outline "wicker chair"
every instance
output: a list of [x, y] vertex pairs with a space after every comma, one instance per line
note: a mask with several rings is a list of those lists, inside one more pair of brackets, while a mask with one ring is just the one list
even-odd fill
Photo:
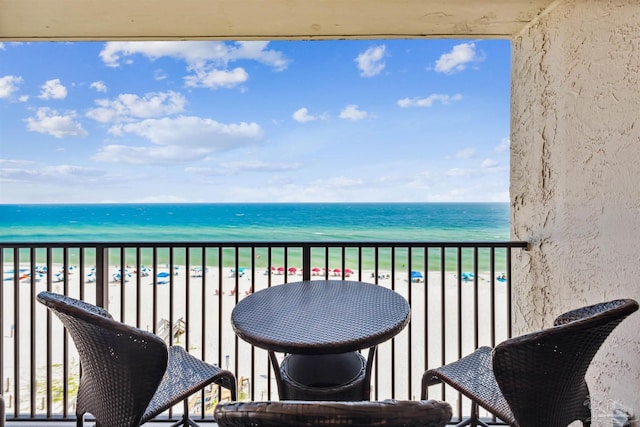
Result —
[[483, 347], [456, 362], [425, 372], [422, 379], [422, 399], [426, 398], [428, 386], [444, 382], [472, 400], [471, 417], [457, 425], [488, 426], [478, 418], [478, 404], [513, 427], [564, 427], [577, 419], [586, 426], [590, 425], [589, 391], [585, 379], [585, 373], [598, 349], [614, 328], [629, 315], [638, 309], [638, 304], [635, 300], [624, 299], [597, 304], [567, 312], [556, 319], [553, 327], [504, 341], [494, 348]]
[[311, 427], [315, 426], [354, 427], [444, 427], [452, 416], [452, 409], [446, 402], [434, 401], [393, 401], [389, 400], [380, 402], [362, 401], [345, 402], [327, 401], [291, 401], [269, 402], [230, 402], [218, 404], [215, 411], [215, 419], [220, 427]]
[[73, 339], [80, 357], [81, 373], [76, 405], [77, 425], [82, 426], [85, 413], [93, 414], [99, 427], [133, 427], [143, 424], [181, 401], [185, 402], [185, 411], [180, 421], [173, 425], [196, 425], [189, 417], [187, 398], [211, 383], [216, 383], [230, 390], [232, 400], [236, 399], [236, 377], [230, 372], [208, 364], [188, 354], [183, 348], [176, 346], [167, 347], [164, 341], [156, 335], [115, 321], [106, 310], [88, 303], [68, 297], [48, 292], [40, 292], [36, 298], [58, 316]]
[[6, 422], [5, 405], [4, 399], [2, 395], [0, 395], [0, 427], [4, 427]]

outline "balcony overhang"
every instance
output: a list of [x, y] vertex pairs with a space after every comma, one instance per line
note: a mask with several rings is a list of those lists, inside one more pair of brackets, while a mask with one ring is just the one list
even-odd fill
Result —
[[32, 41], [43, 40], [66, 41], [95, 40], [133, 40], [230, 39], [235, 40], [375, 38], [429, 37], [440, 38], [510, 38], [547, 9], [555, 0], [393, 0], [96, 0], [0, 0], [0, 41]]

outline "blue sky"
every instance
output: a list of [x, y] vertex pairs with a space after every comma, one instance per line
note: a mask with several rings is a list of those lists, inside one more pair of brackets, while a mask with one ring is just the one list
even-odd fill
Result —
[[103, 203], [208, 202], [469, 202], [509, 201], [510, 42], [506, 40], [364, 40], [340, 41], [0, 43], [0, 203]]

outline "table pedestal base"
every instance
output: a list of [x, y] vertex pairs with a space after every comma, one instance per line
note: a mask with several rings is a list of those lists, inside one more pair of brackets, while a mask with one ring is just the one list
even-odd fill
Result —
[[319, 355], [301, 355], [291, 354], [286, 356], [281, 365], [280, 372], [279, 394], [281, 400], [307, 400], [330, 401], [358, 401], [370, 399], [370, 392], [369, 377], [367, 373], [367, 360], [358, 352], [348, 352], [350, 353]]

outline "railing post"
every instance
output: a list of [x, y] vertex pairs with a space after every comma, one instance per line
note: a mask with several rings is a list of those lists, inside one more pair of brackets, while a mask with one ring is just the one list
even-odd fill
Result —
[[103, 308], [108, 309], [108, 303], [109, 299], [108, 294], [109, 270], [109, 263], [108, 248], [102, 247], [96, 247], [96, 305]]
[[304, 245], [302, 248], [302, 259], [303, 277], [303, 281], [309, 281], [311, 277], [311, 247], [308, 245]]

